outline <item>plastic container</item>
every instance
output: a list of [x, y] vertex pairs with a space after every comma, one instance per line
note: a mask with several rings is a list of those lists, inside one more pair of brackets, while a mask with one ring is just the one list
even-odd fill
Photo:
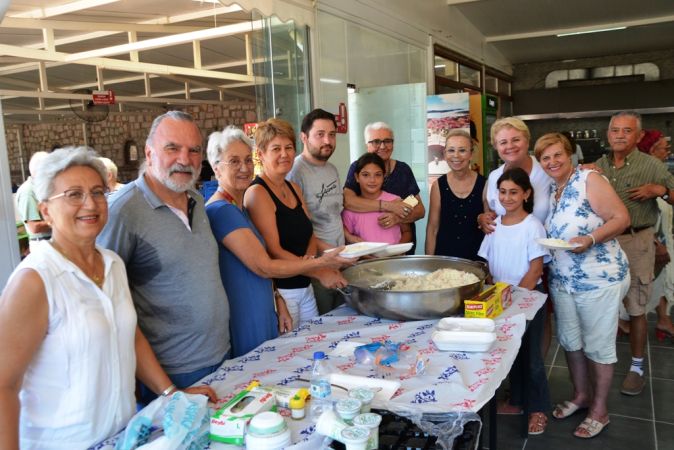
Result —
[[463, 331], [486, 332], [494, 332], [495, 328], [495, 321], [489, 318], [470, 318], [448, 317], [440, 320], [437, 325], [437, 330], [454, 331]]
[[358, 415], [354, 418], [353, 422], [355, 426], [358, 426], [369, 430], [369, 435], [366, 450], [377, 450], [379, 446], [379, 426], [382, 419], [380, 415], [375, 413], [367, 413]]
[[339, 418], [333, 410], [325, 410], [318, 419], [316, 425], [316, 432], [322, 435], [332, 438], [341, 442], [341, 431], [349, 426]]
[[252, 418], [248, 426], [245, 441], [247, 450], [281, 450], [286, 447], [291, 445], [291, 432], [282, 416], [275, 412], [268, 411], [258, 414]]
[[488, 351], [496, 339], [496, 334], [492, 332], [462, 331], [451, 331], [437, 330], [432, 335], [432, 340], [438, 349], [442, 351], [480, 352]]
[[357, 399], [361, 401], [361, 406], [360, 413], [366, 413], [370, 412], [371, 407], [371, 403], [374, 398], [375, 394], [372, 390], [365, 387], [355, 387], [357, 388], [350, 389], [348, 393], [349, 398]]
[[325, 411], [332, 408], [331, 394], [330, 373], [326, 358], [325, 353], [319, 351], [314, 353], [314, 359], [310, 383], [310, 393], [311, 397], [310, 408], [310, 418], [315, 421]]
[[365, 428], [357, 426], [349, 426], [341, 431], [341, 436], [340, 441], [345, 444], [347, 450], [366, 450], [369, 437], [369, 430]]
[[297, 420], [302, 420], [305, 416], [305, 404], [306, 406], [305, 398], [299, 395], [296, 395], [290, 399], [289, 403], [289, 407], [291, 411], [291, 415], [292, 419]]
[[362, 402], [360, 400], [352, 398], [348, 398], [337, 401], [336, 408], [337, 413], [343, 421], [344, 420], [347, 424], [352, 424], [352, 420], [359, 414], [362, 406]]

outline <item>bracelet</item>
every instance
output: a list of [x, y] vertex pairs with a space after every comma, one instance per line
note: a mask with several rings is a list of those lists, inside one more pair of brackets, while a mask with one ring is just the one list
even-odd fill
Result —
[[379, 200], [379, 212], [382, 212], [382, 200]]
[[591, 238], [592, 242], [592, 246], [596, 245], [596, 241], [594, 236], [591, 233], [586, 236], [589, 236]]
[[164, 390], [161, 394], [162, 397], [166, 397], [168, 396], [177, 390], [177, 388], [175, 384], [171, 384], [169, 387]]

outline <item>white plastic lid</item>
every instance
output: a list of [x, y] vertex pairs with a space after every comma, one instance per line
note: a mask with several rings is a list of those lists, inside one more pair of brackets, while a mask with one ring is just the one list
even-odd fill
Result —
[[338, 401], [336, 405], [336, 409], [338, 413], [346, 413], [346, 414], [359, 412], [362, 405], [362, 403], [359, 399], [349, 398], [347, 399], [343, 399]]
[[249, 433], [245, 435], [246, 450], [281, 450], [291, 445], [292, 444], [291, 437], [291, 430], [287, 428], [282, 432], [277, 434], [266, 436], [259, 436]]
[[369, 430], [366, 428], [358, 426], [350, 426], [342, 430], [341, 433], [342, 440], [344, 444], [361, 444], [367, 442], [369, 435]]
[[364, 413], [356, 416], [353, 421], [354, 425], [370, 428], [378, 427], [381, 422], [382, 418], [379, 414], [373, 413]]
[[350, 389], [348, 393], [349, 397], [351, 398], [360, 400], [363, 404], [369, 404], [373, 400], [375, 393], [371, 390], [365, 387], [355, 387], [357, 388]]
[[255, 415], [251, 420], [248, 426], [248, 433], [258, 436], [268, 436], [283, 432], [287, 427], [284, 419], [278, 412], [267, 411]]

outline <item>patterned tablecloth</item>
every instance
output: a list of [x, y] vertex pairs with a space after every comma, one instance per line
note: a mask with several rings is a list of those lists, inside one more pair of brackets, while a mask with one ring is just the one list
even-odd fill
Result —
[[[438, 442], [449, 448], [454, 438], [462, 432], [463, 424], [471, 420], [479, 420], [477, 413], [493, 396], [496, 390], [507, 375], [518, 351], [526, 324], [544, 303], [546, 295], [516, 287], [513, 291], [513, 304], [496, 319], [497, 340], [486, 353], [440, 352], [431, 341], [431, 335], [438, 320], [398, 322], [358, 315], [348, 307], [343, 307], [302, 325], [297, 330], [263, 344], [243, 357], [226, 361], [216, 372], [202, 380], [200, 384], [210, 384], [220, 397], [215, 409], [245, 387], [253, 380], [258, 380], [264, 385], [276, 385], [308, 387], [301, 379], [310, 379], [313, 351], [323, 351], [329, 354], [342, 341], [366, 343], [386, 340], [411, 343], [429, 361], [424, 374], [413, 376], [398, 370], [384, 376], [390, 379], [400, 379], [401, 387], [388, 402], [373, 403], [374, 407], [388, 410], [411, 419], [425, 431], [438, 436]], [[321, 437], [315, 433], [314, 425], [308, 418], [301, 421], [287, 420], [293, 434], [294, 449], [318, 448]], [[354, 358], [331, 356], [331, 364], [344, 373], [374, 378], [379, 376], [372, 367], [355, 364]], [[97, 449], [114, 447], [116, 436], [98, 444]], [[226, 448], [231, 447], [213, 442], [210, 448]], [[156, 430], [154, 435], [160, 435], [162, 430]]]

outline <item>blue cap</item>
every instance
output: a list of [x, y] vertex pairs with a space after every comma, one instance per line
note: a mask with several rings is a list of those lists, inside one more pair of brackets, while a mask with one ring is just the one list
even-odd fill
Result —
[[321, 351], [316, 351], [315, 353], [314, 351], [313, 358], [315, 360], [320, 359], [324, 359], [325, 357], [325, 353]]

